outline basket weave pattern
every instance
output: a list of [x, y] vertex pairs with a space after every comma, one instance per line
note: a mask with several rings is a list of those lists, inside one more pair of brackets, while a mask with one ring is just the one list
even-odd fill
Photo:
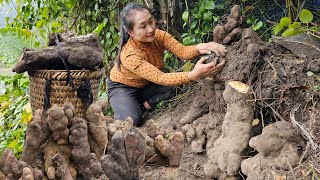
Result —
[[[70, 85], [66, 85], [67, 74], [67, 70], [40, 70], [29, 73], [30, 85], [30, 102], [33, 112], [37, 109], [43, 109], [44, 100], [45, 92], [46, 79], [51, 79], [50, 105], [51, 106], [54, 104], [61, 106], [67, 101], [71, 102], [75, 108], [78, 117], [85, 117], [85, 110], [84, 105], [81, 100], [77, 96], [77, 92], [72, 90], [72, 88]], [[95, 101], [98, 95], [99, 87], [101, 78], [103, 75], [103, 70], [92, 71], [88, 70], [70, 70], [72, 78], [76, 88], [82, 85], [85, 80], [89, 80], [91, 87], [91, 92], [93, 97], [93, 101]]]

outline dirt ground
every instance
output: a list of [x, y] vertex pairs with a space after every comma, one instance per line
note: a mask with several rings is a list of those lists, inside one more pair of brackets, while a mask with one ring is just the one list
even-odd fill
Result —
[[[243, 82], [251, 87], [251, 98], [249, 101], [254, 107], [254, 118], [258, 124], [253, 124], [250, 133], [250, 138], [261, 134], [263, 128], [278, 121], [285, 121], [301, 135], [294, 138], [296, 142], [302, 136], [303, 142], [298, 146], [299, 164], [287, 169], [278, 167], [274, 164], [267, 167], [262, 167], [260, 179], [266, 179], [270, 178], [279, 179], [312, 179], [311, 166], [312, 164], [314, 173], [319, 173], [320, 165], [319, 147], [320, 143], [320, 131], [319, 127], [320, 117], [319, 91], [314, 90], [315, 84], [320, 82], [313, 76], [308, 76], [306, 72], [311, 71], [319, 76], [320, 68], [320, 59], [310, 59], [298, 57], [281, 46], [274, 43], [267, 43], [257, 42], [260, 49], [252, 54], [248, 53], [247, 47], [243, 39], [238, 42], [234, 43], [228, 47], [227, 64], [221, 74], [217, 78], [200, 80], [194, 88], [194, 92], [186, 92], [177, 104], [179, 104], [169, 110], [161, 110], [146, 117], [151, 119], [160, 124], [161, 128], [166, 129], [169, 134], [178, 131], [182, 131], [181, 119], [188, 119], [183, 124], [196, 124], [195, 127], [200, 125], [194, 122], [201, 121], [206, 124], [214, 124], [214, 130], [216, 134], [215, 139], [222, 133], [222, 124], [223, 118], [216, 118], [220, 115], [226, 114], [226, 104], [222, 97], [222, 93], [225, 87], [225, 82], [232, 80], [237, 80]], [[206, 179], [207, 177], [204, 171], [204, 166], [208, 161], [208, 150], [206, 146], [213, 134], [209, 137], [208, 125], [206, 128], [205, 133], [206, 137], [203, 146], [203, 151], [199, 153], [193, 151], [190, 143], [185, 142], [182, 159], [179, 167], [169, 167], [165, 165], [145, 164], [141, 171], [141, 179]], [[247, 159], [254, 156], [258, 153], [253, 147], [248, 147], [241, 153], [242, 159]], [[247, 176], [241, 172], [235, 179], [245, 179]], [[267, 169], [271, 169], [270, 173], [263, 173]]]

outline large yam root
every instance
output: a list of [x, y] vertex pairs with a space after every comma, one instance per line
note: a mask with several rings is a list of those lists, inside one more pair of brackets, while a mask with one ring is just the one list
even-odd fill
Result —
[[154, 145], [154, 139], [148, 136], [146, 136], [145, 139], [146, 139], [146, 143], [145, 158], [146, 162], [151, 163], [160, 163], [164, 161], [164, 160], [160, 153], [156, 149]]
[[275, 168], [280, 171], [285, 170], [287, 171], [297, 166], [299, 162], [300, 158], [299, 147], [303, 146], [303, 141], [301, 137], [293, 127], [290, 123], [283, 121], [279, 121], [264, 128], [262, 134], [258, 136], [251, 138], [249, 143], [250, 147], [256, 149], [259, 153], [253, 157], [248, 159], [243, 160], [241, 164], [241, 169], [243, 173], [247, 175], [247, 180], [253, 180], [269, 176], [272, 176], [272, 172]]
[[[20, 160], [16, 158], [11, 150], [7, 149], [0, 158], [0, 176], [4, 177], [3, 179], [15, 180], [19, 179], [33, 179], [37, 180], [44, 179], [75, 179], [79, 178], [90, 179], [94, 178], [107, 179], [106, 175], [102, 172], [101, 164], [95, 154], [91, 152], [91, 148], [88, 142], [88, 131], [87, 122], [83, 119], [76, 117], [74, 106], [69, 102], [65, 102], [62, 108], [55, 105], [47, 111], [38, 110], [34, 111], [32, 121], [28, 124], [26, 136], [25, 147]], [[93, 125], [100, 126], [104, 126], [104, 132], [106, 132], [106, 122], [108, 118], [102, 115], [101, 110], [106, 106], [99, 101], [97, 112], [94, 105], [87, 114]], [[104, 134], [103, 137], [98, 137], [104, 139], [108, 138], [108, 134]], [[71, 127], [71, 135], [69, 136], [69, 127]], [[106, 145], [104, 141], [104, 150]], [[102, 155], [105, 154], [103, 150]]]
[[71, 175], [69, 166], [66, 160], [62, 155], [58, 153], [57, 155], [56, 153], [56, 155], [52, 157], [52, 159], [55, 165], [56, 169], [56, 174], [58, 178], [65, 180], [73, 180], [72, 175]]
[[149, 163], [156, 163], [158, 164], [165, 163], [165, 159], [155, 147], [154, 144], [155, 140], [154, 140], [158, 135], [162, 135], [165, 134], [164, 129], [162, 129], [160, 128], [160, 124], [151, 119], [152, 120], [148, 120], [145, 124], [144, 127], [147, 135], [145, 136], [146, 142], [146, 149], [145, 160]]
[[18, 160], [14, 155], [13, 151], [10, 149], [6, 149], [3, 153], [0, 160], [0, 172], [1, 172], [5, 175], [7, 179], [11, 180], [15, 180], [20, 178], [22, 174], [22, 169]]
[[90, 136], [91, 134], [92, 140], [90, 138], [89, 144], [90, 142], [90, 147], [92, 150], [96, 155], [98, 159], [104, 155], [107, 147], [108, 141], [108, 134], [107, 127], [105, 119], [105, 117], [102, 112], [103, 109], [107, 106], [107, 102], [99, 101], [101, 102], [94, 103], [90, 105], [86, 113], [87, 120], [89, 121], [89, 134]]
[[41, 138], [38, 136], [42, 134], [41, 127], [34, 121], [32, 121], [28, 124], [26, 134], [25, 146], [24, 150], [20, 159], [21, 160], [27, 163], [28, 165], [33, 166], [34, 163], [36, 163], [36, 157], [39, 156], [41, 142]]
[[236, 41], [240, 39], [241, 38], [242, 30], [241, 28], [234, 28], [223, 40], [223, 44], [227, 44], [232, 41]]
[[88, 140], [88, 129], [87, 124], [85, 120], [81, 118], [75, 117], [72, 121], [72, 126], [70, 130], [71, 131], [71, 135], [69, 136], [69, 140], [72, 145], [72, 154], [73, 160], [74, 160], [77, 167], [77, 172], [81, 175], [86, 179], [98, 178], [99, 177], [103, 174], [100, 163], [97, 159], [94, 153], [90, 153], [90, 146]]
[[[103, 57], [103, 51], [101, 47], [99, 47], [98, 38], [97, 36], [92, 34], [93, 35], [87, 35], [87, 38], [79, 38], [78, 40], [75, 38], [66, 38], [66, 36], [62, 39], [60, 35], [60, 40], [65, 41], [60, 43], [61, 51], [63, 57], [68, 65], [69, 69], [80, 69], [84, 68], [91, 69], [96, 69], [100, 67], [102, 63]], [[55, 36], [50, 40], [48, 48], [38, 49], [24, 49], [22, 54], [18, 62], [14, 68], [13, 71], [18, 73], [22, 73], [26, 71], [32, 71], [40, 69], [65, 69], [60, 56], [58, 52], [58, 48], [54, 42], [55, 40]]]
[[208, 114], [208, 118], [209, 118], [207, 123], [206, 126], [205, 132], [207, 141], [206, 144], [206, 148], [207, 150], [212, 148], [213, 146], [214, 148], [214, 142], [218, 139], [221, 134], [221, 127], [223, 120], [223, 119], [225, 115], [224, 113], [220, 113], [214, 112], [215, 113], [210, 113]]
[[73, 178], [76, 178], [77, 173], [76, 172], [75, 167], [70, 163], [71, 159], [71, 147], [68, 143], [68, 145], [59, 145], [54, 142], [55, 141], [50, 140], [45, 144], [44, 151], [44, 169], [49, 180], [50, 179], [56, 179], [57, 177], [56, 178], [57, 171], [59, 171], [54, 163], [54, 157], [58, 154], [59, 154], [63, 155], [65, 160], [69, 163], [68, 165], [68, 169], [71, 174]]
[[222, 25], [219, 25], [215, 26], [215, 27], [213, 31], [213, 36], [214, 34], [213, 40], [214, 42], [222, 44], [223, 41], [225, 37], [225, 30], [223, 26]]
[[241, 10], [239, 5], [235, 5], [230, 9], [231, 14], [227, 19], [227, 20], [226, 24], [222, 25], [218, 25], [214, 28], [213, 32], [214, 38], [213, 36], [213, 41], [217, 43], [223, 44], [227, 44], [231, 42], [238, 41], [241, 37], [241, 35], [242, 29], [238, 27], [240, 25], [241, 21]]
[[73, 118], [76, 117], [76, 111], [74, 107], [70, 101], [66, 101], [63, 105], [63, 109], [66, 117], [67, 117], [68, 121], [68, 127], [71, 127], [72, 121]]
[[144, 162], [145, 158], [145, 152], [146, 146], [145, 139], [141, 132], [136, 128], [132, 128], [127, 130], [119, 130], [113, 135], [111, 148], [108, 155], [103, 156], [100, 160], [103, 169], [107, 176], [112, 179], [117, 179], [121, 180], [128, 179], [139, 179], [139, 169], [140, 165]]
[[24, 149], [21, 156], [20, 160], [23, 161], [34, 168], [36, 164], [38, 165], [43, 164], [43, 161], [41, 155], [40, 146], [46, 142], [50, 134], [49, 128], [47, 122], [42, 120], [43, 116], [42, 114], [42, 110], [36, 110], [32, 118], [32, 121], [28, 124], [26, 132], [26, 137]]
[[20, 180], [34, 180], [34, 177], [31, 169], [27, 167], [25, 167], [24, 169], [23, 167], [23, 172], [21, 178], [18, 179]]
[[32, 121], [39, 125], [41, 129], [41, 134], [38, 134], [38, 138], [42, 139], [41, 140], [40, 144], [42, 145], [43, 144], [47, 141], [51, 133], [49, 127], [49, 126], [46, 120], [47, 112], [42, 112], [44, 111], [39, 109], [35, 111], [32, 118]]
[[207, 116], [205, 115], [193, 122], [193, 124], [187, 124], [181, 128], [183, 132], [186, 136], [186, 138], [188, 142], [191, 142], [191, 147], [192, 151], [196, 153], [200, 153], [204, 151], [203, 147], [205, 147], [206, 141], [206, 136], [205, 131], [207, 123]]
[[24, 180], [41, 180], [43, 177], [42, 171], [37, 168], [34, 169], [26, 163], [17, 159], [14, 155], [13, 151], [10, 149], [6, 149], [3, 153], [0, 159], [0, 179], [13, 180], [21, 179]]
[[261, 42], [259, 37], [257, 33], [255, 33], [251, 28], [247, 28], [243, 31], [242, 35], [244, 42], [247, 46], [247, 56], [252, 57], [250, 58], [255, 58], [260, 57], [260, 55], [264, 52], [266, 48]]
[[180, 165], [180, 161], [182, 157], [184, 145], [184, 134], [181, 132], [177, 132], [169, 138], [169, 141], [165, 140], [162, 135], [158, 135], [155, 139], [154, 145], [156, 148], [161, 154], [163, 156], [167, 158], [168, 158], [170, 166], [178, 166]]
[[57, 142], [57, 144], [67, 144], [68, 140], [69, 132], [68, 123], [68, 119], [65, 115], [65, 113], [63, 107], [60, 107], [56, 105], [53, 105], [48, 111], [47, 124], [48, 122], [49, 128], [52, 132], [52, 134], [53, 140]]
[[211, 178], [218, 178], [222, 176], [232, 176], [237, 175], [240, 167], [241, 159], [241, 154], [243, 150], [247, 147], [249, 141], [250, 135], [251, 122], [253, 117], [253, 108], [246, 100], [250, 99], [249, 92], [249, 86], [240, 82], [236, 81], [231, 81], [227, 83], [223, 96], [227, 104], [227, 110], [222, 126], [222, 135], [214, 142], [214, 147], [208, 150], [208, 156], [209, 160], [204, 166], [204, 170], [206, 175]]
[[160, 124], [157, 123], [153, 120], [149, 120], [145, 123], [144, 127], [145, 125], [146, 132], [149, 137], [154, 138], [158, 136], [160, 134], [161, 134]]
[[111, 139], [115, 133], [119, 130], [124, 131], [126, 131], [132, 128], [133, 126], [133, 122], [132, 118], [128, 117], [125, 121], [119, 120], [112, 121], [107, 124], [108, 134]]

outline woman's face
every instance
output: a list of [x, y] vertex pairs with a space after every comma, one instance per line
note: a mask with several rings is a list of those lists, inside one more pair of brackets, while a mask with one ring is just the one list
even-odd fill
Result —
[[128, 32], [129, 35], [135, 40], [141, 42], [151, 42], [155, 39], [155, 35], [156, 25], [154, 18], [151, 15], [148, 10], [144, 9], [142, 10], [137, 10], [133, 13], [134, 15], [132, 18], [133, 27], [132, 31]]

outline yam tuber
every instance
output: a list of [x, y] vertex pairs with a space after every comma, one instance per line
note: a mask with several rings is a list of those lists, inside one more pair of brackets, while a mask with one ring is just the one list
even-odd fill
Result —
[[225, 31], [224, 26], [220, 25], [218, 25], [214, 28], [213, 32], [213, 36], [214, 36], [213, 40], [214, 42], [222, 44], [223, 40], [224, 39], [226, 34]]
[[249, 144], [252, 148], [256, 149], [259, 153], [253, 157], [243, 160], [241, 164], [241, 169], [243, 173], [247, 175], [248, 180], [253, 180], [258, 178], [265, 177], [269, 176], [275, 168], [279, 170], [288, 170], [297, 166], [300, 160], [300, 156], [299, 147], [304, 146], [304, 142], [299, 134], [293, 127], [290, 123], [283, 121], [278, 121], [266, 127], [262, 130], [262, 134], [255, 137], [251, 138]]
[[232, 41], [236, 41], [240, 39], [241, 38], [242, 30], [241, 28], [234, 28], [223, 40], [223, 44], [226, 44]]
[[236, 81], [231, 81], [227, 83], [225, 91], [223, 93], [223, 97], [227, 104], [227, 110], [222, 126], [222, 135], [215, 141], [214, 145], [215, 146], [208, 150], [208, 156], [209, 160], [204, 166], [204, 170], [206, 175], [211, 178], [218, 178], [225, 173], [229, 176], [233, 176], [237, 174], [239, 170], [241, 161], [242, 160], [241, 155], [242, 151], [247, 147], [249, 141], [250, 133], [251, 123], [253, 116], [253, 106], [246, 101], [250, 98], [249, 93], [249, 86], [243, 83]]
[[1, 172], [5, 175], [7, 179], [12, 180], [16, 180], [20, 178], [22, 174], [22, 168], [21, 168], [18, 160], [14, 155], [13, 151], [10, 149], [6, 149], [3, 153], [0, 160], [0, 172]]
[[81, 118], [75, 117], [72, 121], [72, 126], [70, 130], [71, 134], [69, 137], [69, 140], [72, 145], [72, 157], [74, 161], [76, 164], [77, 171], [79, 175], [83, 176], [83, 178], [88, 179], [96, 178], [100, 177], [103, 173], [100, 162], [97, 159], [94, 153], [90, 153], [90, 146], [88, 140], [88, 129], [87, 124], [85, 120]]
[[152, 120], [148, 120], [145, 124], [145, 128], [148, 136], [151, 136], [149, 137], [154, 138], [160, 134], [160, 126], [158, 122], [157, 124], [154, 120], [150, 119]]
[[230, 13], [232, 14], [229, 16], [238, 21], [240, 20], [241, 13], [241, 9], [239, 5], [235, 5], [231, 8]]
[[145, 158], [145, 150], [146, 148], [145, 139], [141, 132], [136, 128], [132, 128], [127, 130], [117, 130], [112, 138], [112, 143], [111, 148], [108, 155], [103, 156], [100, 160], [103, 170], [108, 177], [112, 179], [117, 179], [121, 180], [130, 179], [139, 179], [139, 169], [140, 165], [144, 162]]
[[222, 44], [222, 43], [225, 44], [232, 42], [237, 41], [241, 38], [241, 28], [237, 27], [240, 25], [241, 21], [241, 12], [239, 4], [234, 6], [230, 9], [231, 15], [227, 17], [227, 21], [226, 24], [222, 25], [218, 25], [214, 28], [213, 33], [213, 40], [214, 42]]
[[159, 163], [164, 160], [163, 159], [163, 158], [159, 152], [155, 149], [154, 144], [154, 139], [148, 136], [145, 137], [146, 141], [146, 145], [145, 156], [145, 160], [149, 163]]
[[108, 134], [109, 132], [109, 137], [113, 137], [113, 136], [117, 130], [121, 130], [121, 131], [125, 130], [125, 131], [133, 127], [133, 122], [132, 118], [128, 117], [130, 118], [128, 118], [124, 121], [118, 120], [116, 120], [107, 124]]
[[206, 139], [205, 128], [208, 120], [205, 118], [208, 116], [204, 115], [193, 122], [193, 124], [188, 124], [182, 127], [182, 130], [185, 135], [188, 142], [191, 142], [191, 147], [192, 151], [196, 153], [200, 153], [204, 151], [204, 149], [203, 148], [206, 143]]
[[239, 21], [231, 17], [228, 17], [227, 19], [227, 23], [223, 26], [225, 31], [225, 34], [228, 34], [239, 25]]
[[89, 138], [91, 137], [93, 138], [89, 140], [91, 150], [96, 154], [97, 158], [98, 158], [102, 157], [105, 153], [107, 147], [108, 141], [108, 133], [107, 126], [105, 120], [105, 118], [102, 112], [102, 110], [106, 107], [106, 103], [104, 102], [97, 102], [90, 105], [86, 113], [87, 120], [89, 121], [89, 127], [88, 125], [89, 133]]
[[187, 140], [187, 142], [191, 143], [191, 142], [196, 136], [196, 132], [192, 124], [187, 124], [182, 127], [182, 131], [185, 135]]
[[26, 162], [28, 165], [33, 166], [36, 161], [36, 157], [39, 156], [40, 151], [41, 139], [40, 137], [39, 139], [39, 135], [41, 136], [42, 133], [41, 128], [35, 121], [32, 121], [28, 123], [27, 127], [25, 144], [24, 149], [21, 156], [20, 160]]
[[56, 169], [56, 174], [58, 178], [65, 180], [73, 180], [73, 179], [70, 172], [69, 167], [65, 159], [62, 155], [58, 153], [57, 155], [56, 153], [56, 155], [52, 157], [52, 159], [55, 165]]
[[68, 141], [69, 132], [68, 123], [68, 119], [65, 115], [63, 108], [64, 107], [59, 107], [59, 106], [55, 104], [48, 110], [48, 113], [47, 122], [52, 133], [53, 140], [57, 142], [59, 144], [66, 144]]
[[45, 144], [44, 149], [44, 169], [48, 178], [50, 179], [54, 179], [58, 178], [56, 176], [57, 171], [56, 166], [55, 167], [53, 156], [54, 158], [57, 154], [61, 154], [63, 155], [65, 160], [67, 160], [69, 168], [68, 168], [73, 178], [74, 177], [75, 179], [76, 175], [76, 171], [74, 166], [70, 164], [71, 156], [71, 148], [70, 144], [64, 145], [59, 145], [55, 142], [52, 140], [50, 140]]
[[23, 172], [21, 178], [18, 179], [20, 180], [34, 180], [34, 177], [31, 169], [27, 167], [25, 167], [24, 169], [23, 167]]
[[154, 144], [155, 146], [160, 152], [164, 157], [168, 158], [170, 166], [178, 166], [180, 165], [180, 161], [182, 157], [184, 144], [184, 136], [182, 132], [177, 132], [169, 138], [169, 141], [165, 140], [162, 135], [158, 135], [155, 139], [155, 143]]
[[63, 109], [68, 120], [68, 127], [72, 126], [71, 125], [71, 122], [73, 117], [76, 117], [76, 112], [74, 107], [70, 101], [66, 101], [63, 105]]

